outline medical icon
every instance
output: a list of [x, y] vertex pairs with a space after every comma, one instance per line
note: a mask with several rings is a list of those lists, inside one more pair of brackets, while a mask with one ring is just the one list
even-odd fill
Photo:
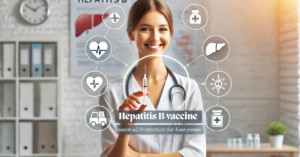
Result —
[[201, 16], [199, 14], [199, 10], [192, 10], [192, 15], [190, 17], [190, 24], [201, 24]]
[[91, 52], [98, 58], [100, 58], [107, 50], [108, 46], [106, 42], [100, 42], [99, 44], [96, 42], [91, 42], [89, 46]]
[[93, 36], [93, 37], [89, 39], [86, 43], [85, 48], [86, 54], [88, 58], [95, 62], [102, 62], [108, 59], [111, 54], [112, 50], [111, 44], [109, 40], [105, 37], [101, 36]]
[[225, 43], [209, 43], [206, 47], [206, 55], [208, 56], [216, 52], [220, 52], [218, 51], [225, 46]]
[[118, 29], [122, 27], [126, 22], [126, 14], [125, 10], [121, 7], [116, 5], [114, 5], [107, 8], [102, 15], [104, 15], [108, 14], [109, 16], [109, 18], [103, 18], [104, 24], [110, 29]]
[[183, 12], [182, 15], [182, 20], [185, 25], [189, 28], [193, 30], [199, 30], [204, 28], [208, 22], [208, 13], [206, 9], [202, 6], [198, 4], [192, 4], [188, 6], [187, 6]]
[[211, 107], [206, 110], [206, 118], [205, 123], [208, 128], [213, 131], [221, 131], [225, 129], [229, 126], [230, 120], [230, 114], [226, 108], [222, 106], [218, 105], [216, 105]]
[[112, 13], [111, 15], [110, 13], [110, 18], [112, 22], [112, 23], [116, 23], [119, 22], [120, 18], [120, 15], [117, 13]]
[[85, 117], [86, 125], [91, 129], [95, 131], [102, 131], [104, 130], [110, 125], [111, 121], [111, 114], [109, 110], [103, 106], [93, 106], [95, 107], [91, 107], [86, 113]]
[[86, 80], [87, 85], [95, 92], [102, 84], [103, 83], [103, 79], [100, 77], [94, 77], [96, 78], [92, 77], [88, 77]]
[[91, 125], [94, 126], [97, 124], [101, 124], [99, 125], [104, 126], [107, 124], [107, 119], [106, 119], [104, 111], [100, 111], [96, 112], [92, 112], [92, 113], [89, 120]]
[[106, 77], [103, 73], [96, 71], [91, 71], [84, 75], [84, 76], [81, 83], [83, 91], [88, 95], [92, 97], [97, 97], [101, 95], [106, 92], [108, 81]]
[[212, 113], [211, 118], [211, 123], [213, 127], [222, 127], [223, 125], [223, 119], [222, 110], [212, 110], [213, 115]]
[[221, 90], [225, 90], [225, 86], [227, 86], [227, 83], [223, 81], [225, 81], [225, 78], [220, 78], [220, 76], [221, 75], [217, 74], [217, 78], [211, 78], [213, 82], [214, 83], [210, 83], [210, 84], [212, 87], [213, 85], [212, 90], [217, 90], [218, 94], [220, 94], [220, 90], [223, 89]]
[[218, 36], [209, 36], [204, 42], [202, 46], [203, 56], [208, 60], [212, 62], [220, 62], [224, 60], [228, 57], [230, 51], [230, 47], [228, 42], [224, 37]]
[[205, 85], [208, 92], [212, 95], [217, 97], [221, 97], [225, 95], [230, 91], [232, 84], [231, 78], [230, 78], [228, 74], [222, 71], [215, 71], [208, 75], [207, 79], [206, 77]]

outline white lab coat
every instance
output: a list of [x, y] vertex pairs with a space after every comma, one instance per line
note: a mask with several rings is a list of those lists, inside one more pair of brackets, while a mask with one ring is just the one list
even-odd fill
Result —
[[[206, 138], [205, 134], [179, 134], [175, 135], [171, 134], [151, 135], [144, 135], [130, 135], [129, 146], [137, 152], [146, 153], [164, 154], [177, 152], [186, 157], [206, 157]], [[99, 100], [99, 105], [105, 107], [111, 111], [114, 110], [118, 110], [120, 105], [124, 102], [125, 99], [123, 91], [123, 78], [110, 83], [112, 84], [108, 86], [106, 93], [101, 96]], [[190, 85], [188, 85], [188, 78], [175, 74], [174, 74], [177, 79], [178, 83], [184, 87], [187, 92], [187, 96], [185, 106], [182, 106], [182, 109], [191, 110], [202, 110], [204, 116], [203, 104], [201, 94], [199, 88], [197, 84], [194, 80], [190, 79]], [[170, 88], [174, 83], [172, 78], [169, 73], [166, 81], [157, 109], [155, 109], [151, 102], [147, 99], [148, 106], [145, 110], [172, 110], [172, 104], [169, 99], [169, 92]], [[101, 132], [102, 136], [102, 151], [112, 144], [114, 144], [118, 135], [116, 132], [115, 112], [111, 112], [112, 120], [110, 126]], [[137, 91], [142, 91], [134, 77], [135, 76], [131, 76], [129, 83], [129, 94]], [[180, 106], [179, 103], [177, 108], [174, 104], [175, 110]], [[142, 125], [141, 123], [137, 123], [134, 125]], [[158, 123], [155, 125], [163, 125]], [[150, 125], [149, 123], [144, 125]], [[205, 124], [203, 128], [205, 129]]]

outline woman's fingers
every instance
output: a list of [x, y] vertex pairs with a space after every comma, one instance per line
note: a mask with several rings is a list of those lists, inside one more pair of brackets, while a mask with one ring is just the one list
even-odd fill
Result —
[[142, 111], [146, 109], [147, 105], [148, 104], [144, 105], [145, 104], [141, 105], [139, 109], [138, 110], [138, 111]]
[[132, 94], [128, 97], [133, 100], [134, 100], [140, 104], [141, 103], [140, 99], [136, 96]]
[[130, 106], [134, 106], [136, 109], [138, 107], [135, 101], [135, 100], [128, 98], [127, 97], [127, 101], [132, 105]]
[[[131, 94], [134, 94], [132, 95], [139, 97], [143, 96], [144, 92], [143, 94], [143, 91], [139, 91]], [[147, 92], [147, 96], [148, 95], [151, 93]]]

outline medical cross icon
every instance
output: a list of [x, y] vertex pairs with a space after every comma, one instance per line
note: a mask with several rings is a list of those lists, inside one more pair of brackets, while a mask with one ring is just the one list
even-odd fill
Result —
[[118, 22], [116, 20], [120, 18], [116, 17], [116, 14], [113, 15], [114, 22]]
[[194, 22], [198, 21], [199, 19], [195, 14], [194, 17], [191, 19], [195, 21]]
[[217, 123], [220, 121], [222, 121], [217, 117], [214, 121]]
[[95, 83], [95, 79], [94, 78], [93, 83], [90, 83], [91, 86], [92, 84], [95, 89], [98, 84], [99, 86], [99, 83]]
[[113, 23], [117, 23], [119, 21], [120, 17], [121, 16], [117, 13], [114, 13], [110, 14], [110, 19], [111, 19]]

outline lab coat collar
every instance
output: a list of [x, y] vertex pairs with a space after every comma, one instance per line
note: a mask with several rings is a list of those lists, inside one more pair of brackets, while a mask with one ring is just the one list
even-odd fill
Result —
[[[144, 110], [168, 110], [172, 110], [172, 104], [170, 102], [169, 97], [169, 93], [170, 89], [174, 84], [174, 82], [169, 73], [166, 80], [164, 87], [160, 98], [159, 103], [156, 109], [155, 108], [152, 103], [147, 96], [146, 101], [146, 102], [148, 105], [146, 109]], [[128, 82], [130, 82], [129, 89], [129, 93], [137, 92], [138, 91], [142, 91], [142, 90], [138, 84], [134, 76], [133, 76], [129, 79], [132, 79]]]

